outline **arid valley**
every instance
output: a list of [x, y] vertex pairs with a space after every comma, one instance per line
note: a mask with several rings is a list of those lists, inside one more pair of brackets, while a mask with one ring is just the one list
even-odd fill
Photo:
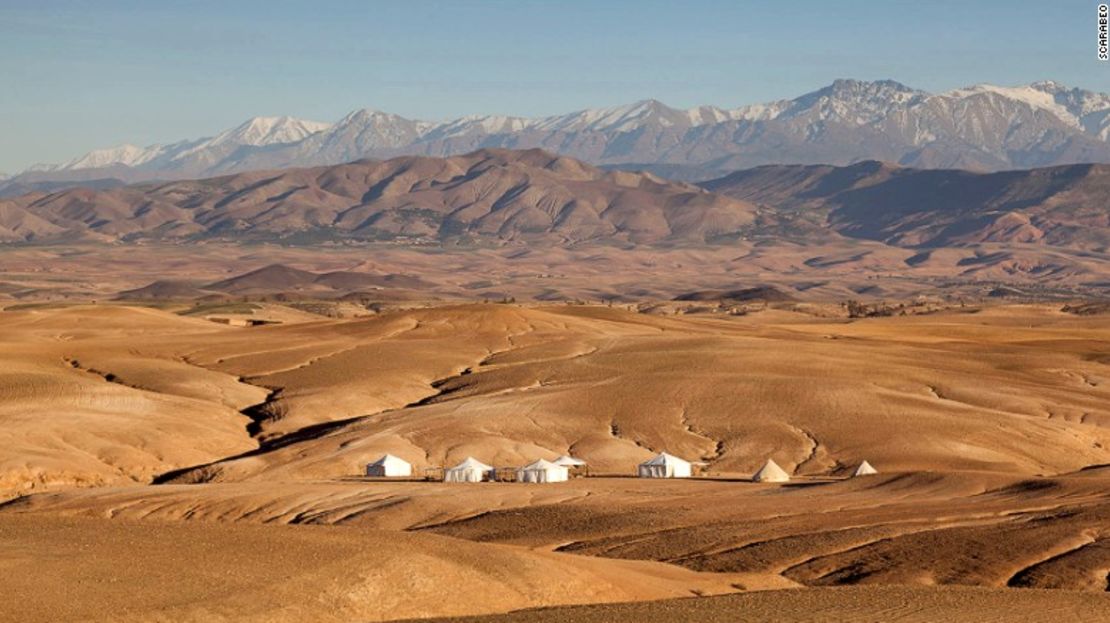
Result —
[[1110, 623], [1110, 33], [1110, 5], [1082, 1], [804, 2], [601, 0], [217, 1], [1, 0], [0, 13], [0, 623]]
[[[567, 620], [846, 620], [1099, 620], [1110, 608], [1110, 327], [1103, 316], [1063, 312], [1058, 304], [963, 306], [916, 315], [850, 319], [836, 306], [770, 305], [745, 313], [651, 313], [598, 304], [416, 304], [357, 317], [330, 318], [272, 302], [238, 314], [281, 319], [280, 324], [238, 327], [189, 314], [191, 305], [102, 303], [19, 307], [1, 314], [0, 432], [0, 524], [6, 621], [169, 620], [345, 621], [489, 615], [489, 620]], [[589, 462], [590, 475], [561, 484], [423, 482], [424, 471], [474, 456], [496, 467], [570, 453]], [[637, 464], [662, 450], [706, 464], [698, 478], [666, 480], [632, 478]], [[416, 477], [391, 483], [362, 476], [365, 465], [386, 452], [413, 462]], [[752, 483], [751, 474], [771, 457], [793, 476], [787, 484]], [[878, 475], [848, 478], [861, 459], [878, 467]]]

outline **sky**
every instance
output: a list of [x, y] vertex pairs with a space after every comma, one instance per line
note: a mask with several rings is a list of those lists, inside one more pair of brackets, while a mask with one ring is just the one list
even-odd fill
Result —
[[288, 115], [331, 122], [356, 109], [371, 108], [431, 121], [478, 113], [539, 116], [655, 98], [678, 108], [711, 103], [726, 108], [801, 95], [841, 78], [892, 79], [920, 89], [939, 91], [984, 82], [1009, 85], [1045, 79], [1110, 93], [1110, 64], [1096, 60], [1095, 2], [1067, 0], [1039, 1], [739, 1], [690, 0], [476, 1], [192, 1], [164, 2], [4, 0], [0, 3], [0, 172], [15, 173], [36, 162], [64, 162], [91, 149], [129, 143], [144, 145], [212, 135], [252, 116]]

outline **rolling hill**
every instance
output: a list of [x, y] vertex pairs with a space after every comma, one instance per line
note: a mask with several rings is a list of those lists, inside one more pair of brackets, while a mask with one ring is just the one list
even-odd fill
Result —
[[755, 222], [756, 209], [749, 203], [710, 193], [694, 185], [664, 180], [645, 173], [606, 171], [581, 162], [538, 150], [516, 151], [490, 149], [450, 158], [402, 157], [386, 161], [364, 161], [329, 167], [243, 174], [227, 177], [99, 190], [79, 188], [0, 201], [0, 241], [94, 240], [107, 241], [230, 239], [238, 241], [271, 240], [306, 243], [345, 239], [453, 243], [541, 240], [557, 244], [598, 241], [610, 244], [685, 242], [703, 243], [739, 236]]
[[1110, 196], [1110, 165], [1087, 164], [989, 173], [954, 170], [921, 170], [871, 161], [845, 167], [817, 166], [769, 166], [740, 171], [702, 184], [709, 190], [749, 202], [775, 206], [781, 216], [825, 226], [845, 236], [870, 239], [901, 247], [932, 247], [963, 246], [978, 243], [1029, 243], [1077, 248], [1105, 253], [1110, 246], [1110, 212], [1105, 199]]
[[0, 201], [0, 238], [9, 242], [93, 241], [114, 242], [228, 240], [311, 244], [341, 241], [384, 241], [403, 244], [483, 246], [540, 242], [550, 246], [600, 245], [701, 246], [728, 245], [742, 239], [791, 239], [811, 243], [863, 238], [902, 248], [943, 248], [989, 243], [1036, 245], [1105, 253], [1110, 246], [1110, 214], [1103, 201], [1110, 193], [1110, 165], [1089, 164], [989, 173], [942, 169], [913, 169], [870, 160], [845, 167], [826, 165], [774, 165], [739, 171], [697, 186], [664, 180], [649, 173], [610, 171], [538, 150], [517, 151], [488, 149], [450, 158], [406, 157], [317, 168], [241, 174], [227, 177], [102, 189], [70, 189], [48, 194], [35, 193]]

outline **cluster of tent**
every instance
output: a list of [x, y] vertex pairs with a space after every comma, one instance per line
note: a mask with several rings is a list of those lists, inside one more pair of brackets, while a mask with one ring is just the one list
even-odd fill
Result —
[[[541, 459], [515, 469], [512, 473], [517, 482], [538, 483], [544, 483], [563, 482], [569, 480], [571, 469], [585, 466], [587, 462], [564, 454], [552, 461]], [[497, 474], [495, 468], [472, 457], [467, 457], [463, 462], [444, 470], [443, 482], [480, 482], [486, 480], [497, 480]]]
[[[586, 466], [586, 462], [564, 454], [552, 461], [540, 459], [514, 470], [515, 480], [521, 482], [538, 483], [561, 482], [568, 480], [572, 469]], [[496, 469], [472, 457], [468, 457], [460, 463], [443, 471], [443, 482], [479, 482], [496, 479]], [[412, 477], [412, 465], [406, 461], [393, 455], [387, 454], [366, 466], [366, 475], [373, 477]]]
[[[564, 482], [570, 478], [570, 470], [586, 466], [586, 462], [564, 454], [551, 462], [542, 458], [514, 470], [515, 480], [519, 482], [536, 483]], [[670, 454], [663, 452], [638, 465], [637, 475], [642, 478], [687, 478], [692, 476], [695, 464]], [[495, 468], [472, 457], [468, 457], [460, 463], [443, 471], [443, 482], [479, 482], [497, 479]], [[412, 467], [410, 463], [393, 455], [387, 454], [366, 466], [366, 475], [374, 477], [412, 477]], [[752, 476], [754, 482], [788, 482], [791, 476], [772, 459], [768, 459], [764, 465]], [[852, 477], [876, 474], [877, 470], [865, 459], [853, 472]]]
[[[642, 478], [686, 478], [692, 476], [694, 463], [685, 460], [670, 454], [663, 452], [640, 464], [637, 470], [637, 475]], [[753, 482], [786, 482], [790, 481], [790, 475], [772, 459], [768, 459], [762, 467], [756, 471], [752, 478]], [[852, 477], [876, 474], [877, 470], [865, 459], [853, 472]]]

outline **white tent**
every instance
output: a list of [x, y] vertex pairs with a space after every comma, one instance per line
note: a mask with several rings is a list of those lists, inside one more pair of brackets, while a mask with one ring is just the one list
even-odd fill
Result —
[[640, 464], [638, 468], [638, 476], [642, 478], [686, 478], [692, 475], [692, 466], [690, 462], [664, 452]]
[[852, 475], [854, 477], [860, 476], [877, 474], [877, 471], [868, 461], [864, 460], [857, 468]]
[[485, 464], [471, 457], [467, 457], [464, 461], [453, 467], [446, 469], [444, 473], [444, 482], [481, 482], [493, 472], [493, 467]]
[[569, 471], [566, 466], [557, 464], [543, 459], [540, 459], [517, 470], [517, 482], [539, 483], [560, 482], [568, 481], [569, 476]]
[[789, 474], [785, 471], [771, 459], [768, 459], [766, 463], [753, 475], [752, 480], [755, 482], [786, 482], [790, 480]]
[[366, 475], [374, 477], [410, 477], [412, 474], [412, 468], [411, 464], [400, 458], [390, 454], [386, 454], [379, 459], [367, 465], [366, 470]]
[[555, 464], [570, 468], [571, 467], [576, 467], [585, 466], [587, 463], [583, 460], [566, 455], [561, 455], [552, 462]]

